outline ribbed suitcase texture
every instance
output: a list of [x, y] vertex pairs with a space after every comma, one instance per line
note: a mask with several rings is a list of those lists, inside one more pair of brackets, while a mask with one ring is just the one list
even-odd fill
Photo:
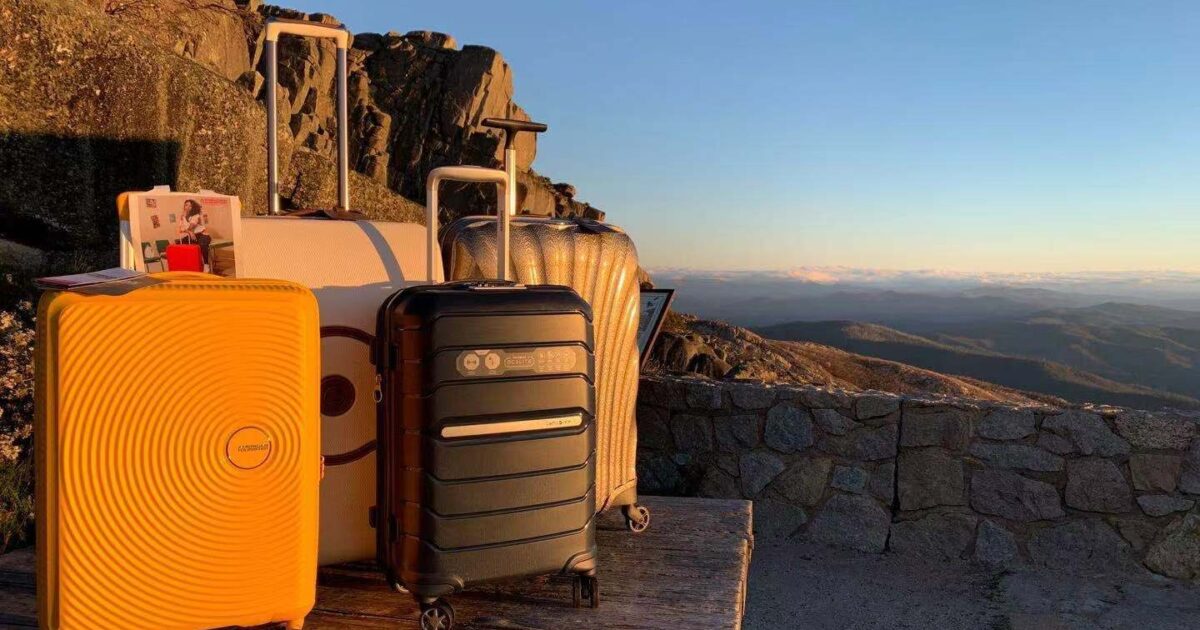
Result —
[[42, 628], [199, 628], [284, 622], [297, 629], [315, 602], [320, 443], [317, 383], [319, 379], [318, 312], [310, 291], [289, 282], [226, 279], [200, 274], [163, 273], [150, 276], [156, 284], [121, 290], [119, 283], [94, 290], [46, 292], [39, 305], [36, 363], [37, 539], [39, 620]]
[[377, 527], [379, 560], [392, 582], [405, 587], [426, 603], [473, 583], [509, 577], [570, 572], [591, 576], [595, 569], [595, 541], [593, 345], [590, 308], [572, 290], [562, 287], [516, 287], [493, 283], [456, 283], [407, 289], [389, 300], [379, 312], [377, 358], [383, 394], [379, 422], [378, 504], [374, 516]]
[[[639, 355], [636, 341], [639, 311], [638, 255], [630, 238], [618, 228], [595, 222], [523, 217], [511, 218], [510, 278], [526, 284], [557, 284], [571, 287], [590, 304], [594, 315], [597, 411], [597, 503], [599, 510], [636, 504], [636, 464], [637, 434], [635, 414], [639, 369]], [[442, 239], [442, 251], [447, 281], [496, 277], [496, 244], [495, 217], [478, 216], [461, 218], [447, 227]]]

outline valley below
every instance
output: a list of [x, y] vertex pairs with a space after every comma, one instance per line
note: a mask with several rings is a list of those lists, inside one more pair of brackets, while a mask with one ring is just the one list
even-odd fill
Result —
[[1198, 286], [1178, 277], [1158, 285], [1109, 280], [1066, 286], [1032, 286], [924, 278], [826, 284], [760, 276], [729, 278], [665, 274], [682, 289], [676, 307], [699, 318], [679, 320], [695, 342], [712, 347], [720, 365], [701, 359], [693, 371], [715, 376], [727, 367], [727, 375], [810, 382], [905, 393], [923, 390], [927, 393], [1013, 401], [1029, 399], [1105, 404], [1145, 409], [1200, 410], [1200, 308], [1188, 300]]

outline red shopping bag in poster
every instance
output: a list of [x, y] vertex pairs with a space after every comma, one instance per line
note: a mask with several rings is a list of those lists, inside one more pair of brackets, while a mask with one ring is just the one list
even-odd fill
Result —
[[186, 271], [203, 272], [203, 267], [201, 249], [199, 245], [193, 244], [172, 244], [167, 247], [166, 251], [167, 267], [169, 271]]

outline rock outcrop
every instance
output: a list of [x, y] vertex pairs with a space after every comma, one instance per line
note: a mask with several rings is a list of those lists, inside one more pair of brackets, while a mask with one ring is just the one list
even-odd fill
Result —
[[245, 91], [209, 69], [151, 44], [142, 31], [113, 21], [83, 3], [48, 0], [16, 0], [0, 7], [0, 173], [0, 237], [47, 252], [54, 270], [107, 266], [116, 263], [116, 228], [115, 197], [120, 191], [169, 184], [178, 188], [207, 188], [231, 192], [249, 200], [265, 197], [265, 160], [259, 139], [266, 133], [263, 109]]
[[[121, 191], [168, 183], [178, 189], [208, 188], [241, 196], [246, 213], [261, 212], [265, 204], [265, 119], [261, 65], [263, 23], [271, 15], [333, 23], [335, 18], [235, 0], [11, 0], [0, 7], [0, 181], [0, 262], [31, 264], [56, 272], [116, 264], [114, 198]], [[376, 218], [423, 222], [424, 179], [431, 167], [447, 164], [499, 165], [499, 134], [479, 125], [488, 116], [528, 117], [513, 101], [511, 69], [496, 51], [478, 46], [458, 47], [450, 36], [420, 32], [406, 35], [358, 35], [349, 56], [350, 69], [353, 206]], [[334, 51], [332, 43], [286, 37], [280, 47], [281, 173], [285, 206], [333, 205], [334, 193]], [[535, 213], [600, 217], [602, 213], [573, 199], [573, 186], [557, 186], [528, 168], [536, 153], [536, 139], [521, 138], [521, 207]], [[492, 208], [494, 195], [466, 187], [447, 190], [445, 219]]]
[[[426, 31], [356, 35], [349, 57], [352, 164], [359, 171], [411, 199], [424, 203], [426, 175], [434, 167], [460, 163], [499, 167], [503, 161], [503, 147], [500, 132], [481, 126], [488, 117], [530, 118], [513, 99], [512, 70], [497, 50], [470, 44], [459, 49], [452, 36]], [[332, 43], [289, 38], [280, 45], [280, 80], [290, 93], [290, 125], [298, 143], [327, 156], [333, 155], [334, 97], [332, 91], [335, 55]], [[538, 142], [533, 134], [521, 134], [516, 142], [519, 175], [518, 210], [534, 214], [602, 218], [604, 213], [573, 199], [574, 187], [555, 184], [531, 170]], [[494, 211], [494, 191], [474, 186], [448, 186], [443, 196], [451, 215]], [[336, 23], [330, 16], [308, 16], [268, 6], [260, 14]], [[260, 43], [255, 46], [254, 66], [263, 74]], [[262, 85], [261, 73], [244, 82], [250, 85]]]
[[[482, 45], [461, 46], [449, 35], [427, 31], [357, 34], [348, 56], [352, 163], [355, 170], [421, 204], [425, 200], [424, 182], [430, 168], [450, 164], [500, 165], [503, 155], [499, 132], [480, 125], [486, 117], [530, 118], [513, 99], [512, 69], [498, 52]], [[267, 17], [308, 20], [337, 25], [336, 17], [247, 2], [178, 0], [91, 0], [103, 6], [113, 18], [152, 30], [159, 44], [207, 66], [250, 89], [260, 100], [264, 94], [263, 25]], [[280, 43], [280, 82], [288, 95], [285, 118], [296, 143], [332, 160], [335, 149], [335, 50], [332, 42], [286, 37]], [[522, 133], [517, 142], [520, 176], [519, 209], [543, 215], [603, 217], [601, 212], [573, 199], [573, 186], [555, 184], [530, 169], [536, 155], [536, 136]], [[494, 194], [478, 187], [448, 186], [444, 198], [451, 215], [484, 212], [494, 207]]]

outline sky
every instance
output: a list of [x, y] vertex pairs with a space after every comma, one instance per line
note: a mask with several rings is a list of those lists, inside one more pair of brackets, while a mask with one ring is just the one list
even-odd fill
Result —
[[770, 270], [823, 266], [1002, 272], [1172, 270], [1200, 272], [1200, 2], [1033, 1], [797, 0], [781, 2], [615, 1], [400, 2], [377, 0], [279, 0], [300, 10], [332, 12], [356, 32], [431, 30], [451, 33], [460, 44], [484, 44], [500, 51], [513, 68], [516, 102], [551, 129], [540, 140], [535, 168], [556, 181], [565, 181], [632, 235], [647, 268]]

